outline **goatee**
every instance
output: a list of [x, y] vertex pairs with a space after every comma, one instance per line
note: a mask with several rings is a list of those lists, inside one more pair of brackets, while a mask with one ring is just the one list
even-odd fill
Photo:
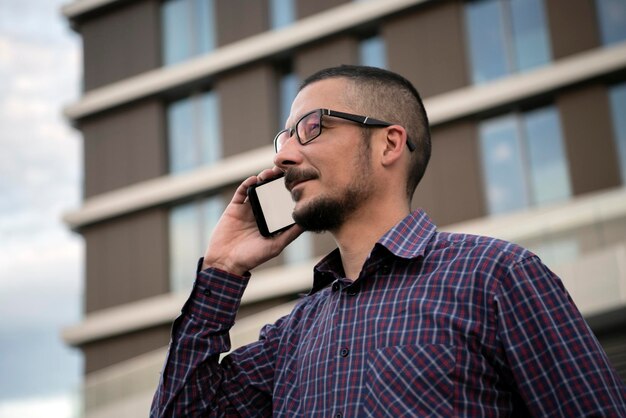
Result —
[[340, 198], [336, 199], [322, 196], [316, 198], [305, 207], [300, 210], [294, 211], [293, 216], [295, 222], [307, 231], [316, 232], [333, 231], [339, 229], [350, 215], [357, 208], [359, 200], [362, 196], [361, 189], [349, 190]]

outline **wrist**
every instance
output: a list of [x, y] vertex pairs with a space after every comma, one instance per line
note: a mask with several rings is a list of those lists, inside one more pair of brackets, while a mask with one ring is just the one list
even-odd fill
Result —
[[211, 268], [217, 269], [227, 273], [240, 276], [244, 276], [249, 271], [246, 268], [240, 267], [233, 263], [230, 263], [226, 261], [216, 260], [205, 257], [203, 261], [201, 269], [204, 270]]

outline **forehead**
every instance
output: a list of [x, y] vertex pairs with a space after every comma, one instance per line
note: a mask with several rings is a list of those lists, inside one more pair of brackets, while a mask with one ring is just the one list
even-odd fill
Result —
[[287, 122], [288, 127], [292, 125], [303, 115], [313, 110], [321, 108], [350, 112], [351, 110], [346, 99], [349, 83], [346, 79], [340, 78], [331, 78], [317, 81], [303, 88], [297, 95], [292, 104], [290, 116]]

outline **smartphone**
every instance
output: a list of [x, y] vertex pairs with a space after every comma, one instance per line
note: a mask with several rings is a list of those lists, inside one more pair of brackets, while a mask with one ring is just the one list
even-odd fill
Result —
[[251, 204], [258, 228], [262, 236], [269, 237], [290, 227], [295, 223], [292, 216], [295, 205], [290, 193], [285, 186], [284, 175], [279, 177], [258, 183], [248, 188], [247, 192], [249, 200]]

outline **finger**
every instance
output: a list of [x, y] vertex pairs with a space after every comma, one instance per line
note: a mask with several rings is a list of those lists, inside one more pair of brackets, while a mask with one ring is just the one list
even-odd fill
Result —
[[293, 226], [278, 234], [275, 238], [278, 241], [285, 247], [301, 235], [305, 231], [302, 227], [296, 224], [293, 225]]
[[248, 188], [258, 182], [258, 176], [252, 176], [244, 180], [237, 189], [231, 200], [231, 203], [240, 204], [244, 203], [247, 198], [247, 192]]
[[259, 181], [263, 181], [275, 178], [282, 172], [276, 172], [273, 167], [272, 169], [266, 169], [257, 175]]

